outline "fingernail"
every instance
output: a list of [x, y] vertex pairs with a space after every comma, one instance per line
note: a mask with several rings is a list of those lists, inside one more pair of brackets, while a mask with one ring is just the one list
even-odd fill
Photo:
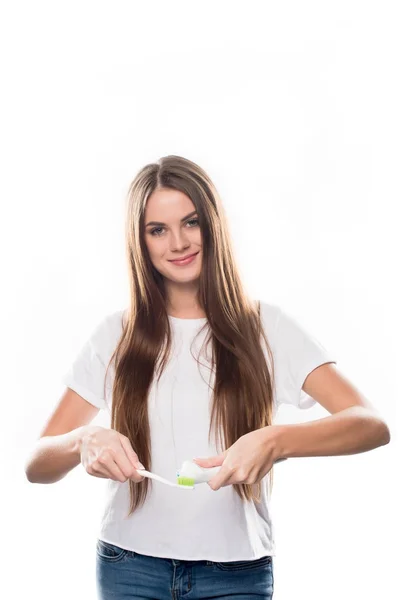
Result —
[[138, 464], [137, 462], [137, 467], [135, 468], [141, 469], [145, 469], [145, 467], [139, 462]]

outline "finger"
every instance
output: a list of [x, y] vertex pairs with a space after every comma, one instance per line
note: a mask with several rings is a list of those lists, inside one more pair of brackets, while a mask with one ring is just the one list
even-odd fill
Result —
[[215, 463], [216, 457], [210, 457], [208, 458], [197, 458], [193, 459], [193, 462], [198, 465], [202, 467], [207, 468], [215, 466], [217, 466]]
[[118, 438], [120, 439], [122, 450], [124, 453], [124, 458], [121, 458], [121, 462], [123, 467], [123, 470], [127, 477], [131, 479], [135, 482], [140, 482], [144, 480], [144, 476], [140, 475], [137, 471], [138, 468], [145, 468], [140, 462], [137, 455], [134, 451], [128, 438], [122, 435]]
[[110, 479], [109, 475], [106, 475], [94, 470], [93, 465], [92, 467], [88, 467], [87, 472], [89, 475], [100, 478], [105, 478]]
[[125, 436], [121, 435], [120, 438], [121, 445], [125, 452], [128, 458], [132, 465], [135, 469], [145, 468], [141, 463], [137, 455], [133, 449], [129, 439]]
[[[138, 475], [137, 472], [136, 467], [132, 464], [132, 460], [128, 456], [123, 446], [121, 444], [121, 448], [114, 452], [113, 460], [114, 460], [125, 477], [124, 479], [131, 478], [135, 481], [140, 481], [144, 478]], [[134, 461], [139, 464], [138, 460]]]
[[[123, 483], [130, 479], [136, 483], [140, 482], [145, 478], [139, 474], [136, 469], [132, 469], [131, 465], [128, 462], [128, 469], [130, 473], [127, 477], [124, 473], [120, 468], [116, 461], [110, 463], [113, 472], [117, 475], [116, 479], [122, 483]], [[118, 459], [119, 461], [121, 457], [119, 455]]]
[[92, 467], [96, 474], [99, 473], [107, 477], [121, 482], [125, 482], [126, 478], [122, 472], [117, 464], [109, 453], [99, 456], [92, 466]]
[[222, 465], [224, 460], [225, 460], [225, 456], [226, 455], [222, 454], [221, 455], [217, 455], [212, 457], [202, 458], [194, 458], [193, 461], [194, 462], [200, 466], [203, 467], [207, 468], [216, 466], [220, 466]]
[[213, 478], [208, 481], [208, 485], [215, 491], [216, 491], [221, 487], [231, 484], [231, 479], [233, 475], [231, 470], [223, 466], [222, 466], [220, 470]]

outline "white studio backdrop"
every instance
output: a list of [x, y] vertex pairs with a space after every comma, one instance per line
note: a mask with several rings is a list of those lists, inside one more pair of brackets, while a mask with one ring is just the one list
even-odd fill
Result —
[[[274, 600], [369, 600], [398, 598], [399, 482], [396, 407], [399, 397], [398, 182], [399, 145], [398, 29], [394, 2], [203, 2], [24, 2], [2, 3], [0, 10], [1, 77], [1, 244], [2, 278], [1, 343], [3, 408], [0, 429], [2, 488], [1, 597], [11, 600], [35, 596], [44, 599], [95, 598], [95, 537], [101, 514], [105, 480], [90, 477], [80, 465], [55, 485], [30, 484], [24, 476], [24, 462], [44, 424], [64, 390], [60, 380], [96, 323], [107, 313], [125, 306], [128, 294], [123, 233], [123, 209], [128, 185], [142, 166], [167, 154], [178, 154], [197, 162], [214, 180], [228, 214], [238, 262], [249, 292], [286, 308], [337, 356], [337, 366], [373, 403], [392, 429], [390, 445], [353, 456], [297, 458], [276, 466], [272, 503], [277, 545]], [[305, 411], [283, 406], [277, 422], [297, 422], [329, 416], [320, 405]], [[93, 422], [103, 424], [102, 412]]]

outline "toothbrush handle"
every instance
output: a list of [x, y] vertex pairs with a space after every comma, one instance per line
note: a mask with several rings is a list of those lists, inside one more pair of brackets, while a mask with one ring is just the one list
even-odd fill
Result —
[[137, 469], [137, 472], [141, 475], [148, 478], [170, 485], [175, 486], [173, 483], [160, 476], [148, 471], [144, 469]]

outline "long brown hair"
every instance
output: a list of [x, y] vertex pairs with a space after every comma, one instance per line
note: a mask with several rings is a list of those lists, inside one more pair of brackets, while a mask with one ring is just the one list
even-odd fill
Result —
[[[205, 325], [209, 330], [206, 341], [212, 343], [212, 367], [215, 371], [209, 437], [214, 426], [219, 441], [222, 428], [224, 449], [229, 448], [241, 435], [272, 424], [274, 366], [272, 353], [260, 320], [260, 304], [249, 299], [243, 288], [233, 251], [227, 220], [218, 192], [205, 171], [191, 161], [179, 156], [169, 155], [143, 167], [138, 173], [129, 187], [126, 206], [126, 249], [130, 286], [130, 304], [125, 313], [122, 334], [107, 367], [115, 360], [115, 374], [112, 391], [111, 427], [129, 438], [132, 446], [147, 470], [151, 470], [151, 445], [147, 403], [149, 390], [154, 376], [160, 377], [169, 357], [171, 346], [171, 332], [166, 305], [166, 292], [162, 275], [155, 269], [150, 259], [144, 237], [144, 214], [147, 200], [156, 189], [178, 189], [189, 197], [197, 210], [202, 239], [202, 268], [199, 280], [198, 301], [207, 318]], [[138, 484], [130, 480], [130, 516], [145, 500], [151, 480], [146, 478]], [[256, 484], [233, 484], [241, 499], [260, 501], [261, 481]], [[261, 333], [270, 359], [271, 373], [262, 347]], [[272, 468], [269, 473], [271, 487], [273, 479]]]

